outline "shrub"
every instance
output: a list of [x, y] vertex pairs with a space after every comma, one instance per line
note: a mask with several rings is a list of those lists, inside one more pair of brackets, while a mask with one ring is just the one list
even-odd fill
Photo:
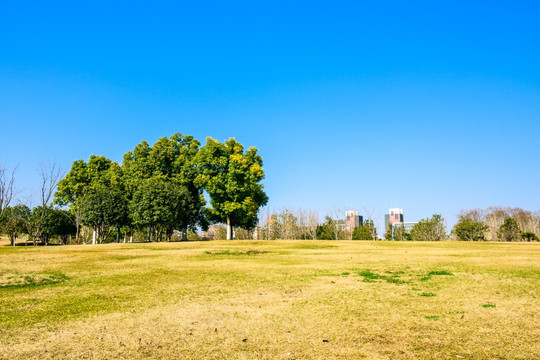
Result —
[[539, 239], [537, 235], [535, 233], [531, 232], [522, 232], [520, 236], [523, 241], [538, 241]]
[[486, 241], [485, 234], [489, 231], [489, 227], [481, 222], [468, 218], [462, 216], [454, 227], [452, 232], [458, 240], [465, 241]]

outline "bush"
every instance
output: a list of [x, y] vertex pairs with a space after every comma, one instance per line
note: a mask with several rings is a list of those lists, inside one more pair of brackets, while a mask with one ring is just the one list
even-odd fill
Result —
[[485, 234], [489, 231], [489, 227], [481, 222], [470, 219], [462, 216], [454, 227], [452, 232], [458, 240], [465, 241], [486, 241]]
[[539, 239], [537, 235], [535, 233], [531, 232], [522, 232], [520, 236], [523, 241], [539, 241]]

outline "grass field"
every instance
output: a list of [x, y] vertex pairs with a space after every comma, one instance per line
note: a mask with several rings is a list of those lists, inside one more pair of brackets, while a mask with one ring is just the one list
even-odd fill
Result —
[[438, 243], [323, 241], [215, 241], [209, 242], [130, 244], [25, 248], [0, 247], [0, 359], [52, 358], [91, 359], [112, 358], [275, 359], [539, 359], [540, 355], [540, 243], [480, 243], [442, 242]]

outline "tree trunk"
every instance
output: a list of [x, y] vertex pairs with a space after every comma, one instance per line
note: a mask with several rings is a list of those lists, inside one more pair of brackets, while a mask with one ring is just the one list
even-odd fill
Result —
[[95, 245], [96, 243], [96, 230], [93, 231], [92, 240], [92, 245]]
[[181, 232], [181, 240], [183, 241], [187, 241], [187, 230], [185, 229], [184, 228]]
[[227, 240], [233, 240], [234, 238], [233, 232], [233, 228], [231, 224], [230, 218], [231, 217], [227, 216]]

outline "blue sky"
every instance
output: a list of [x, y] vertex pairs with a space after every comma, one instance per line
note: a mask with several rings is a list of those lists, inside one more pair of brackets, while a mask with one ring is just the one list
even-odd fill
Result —
[[98, 153], [117, 161], [143, 139], [151, 142], [177, 132], [193, 135], [203, 141], [207, 135], [222, 140], [235, 137], [247, 146], [258, 146], [265, 162], [266, 186], [271, 208], [298, 207], [318, 209], [322, 213], [337, 208], [369, 209], [380, 223], [389, 207], [404, 207], [406, 221], [415, 221], [441, 212], [452, 226], [459, 210], [493, 205], [518, 206], [532, 210], [540, 209], [538, 182], [540, 175], [540, 5], [532, 1], [497, 2], [417, 1], [247, 2], [100, 2], [21, 2], [2, 3], [0, 13], [0, 161], [11, 167], [18, 165], [17, 180], [21, 199], [38, 186], [36, 171], [40, 161], [57, 161], [67, 171], [73, 161]]

